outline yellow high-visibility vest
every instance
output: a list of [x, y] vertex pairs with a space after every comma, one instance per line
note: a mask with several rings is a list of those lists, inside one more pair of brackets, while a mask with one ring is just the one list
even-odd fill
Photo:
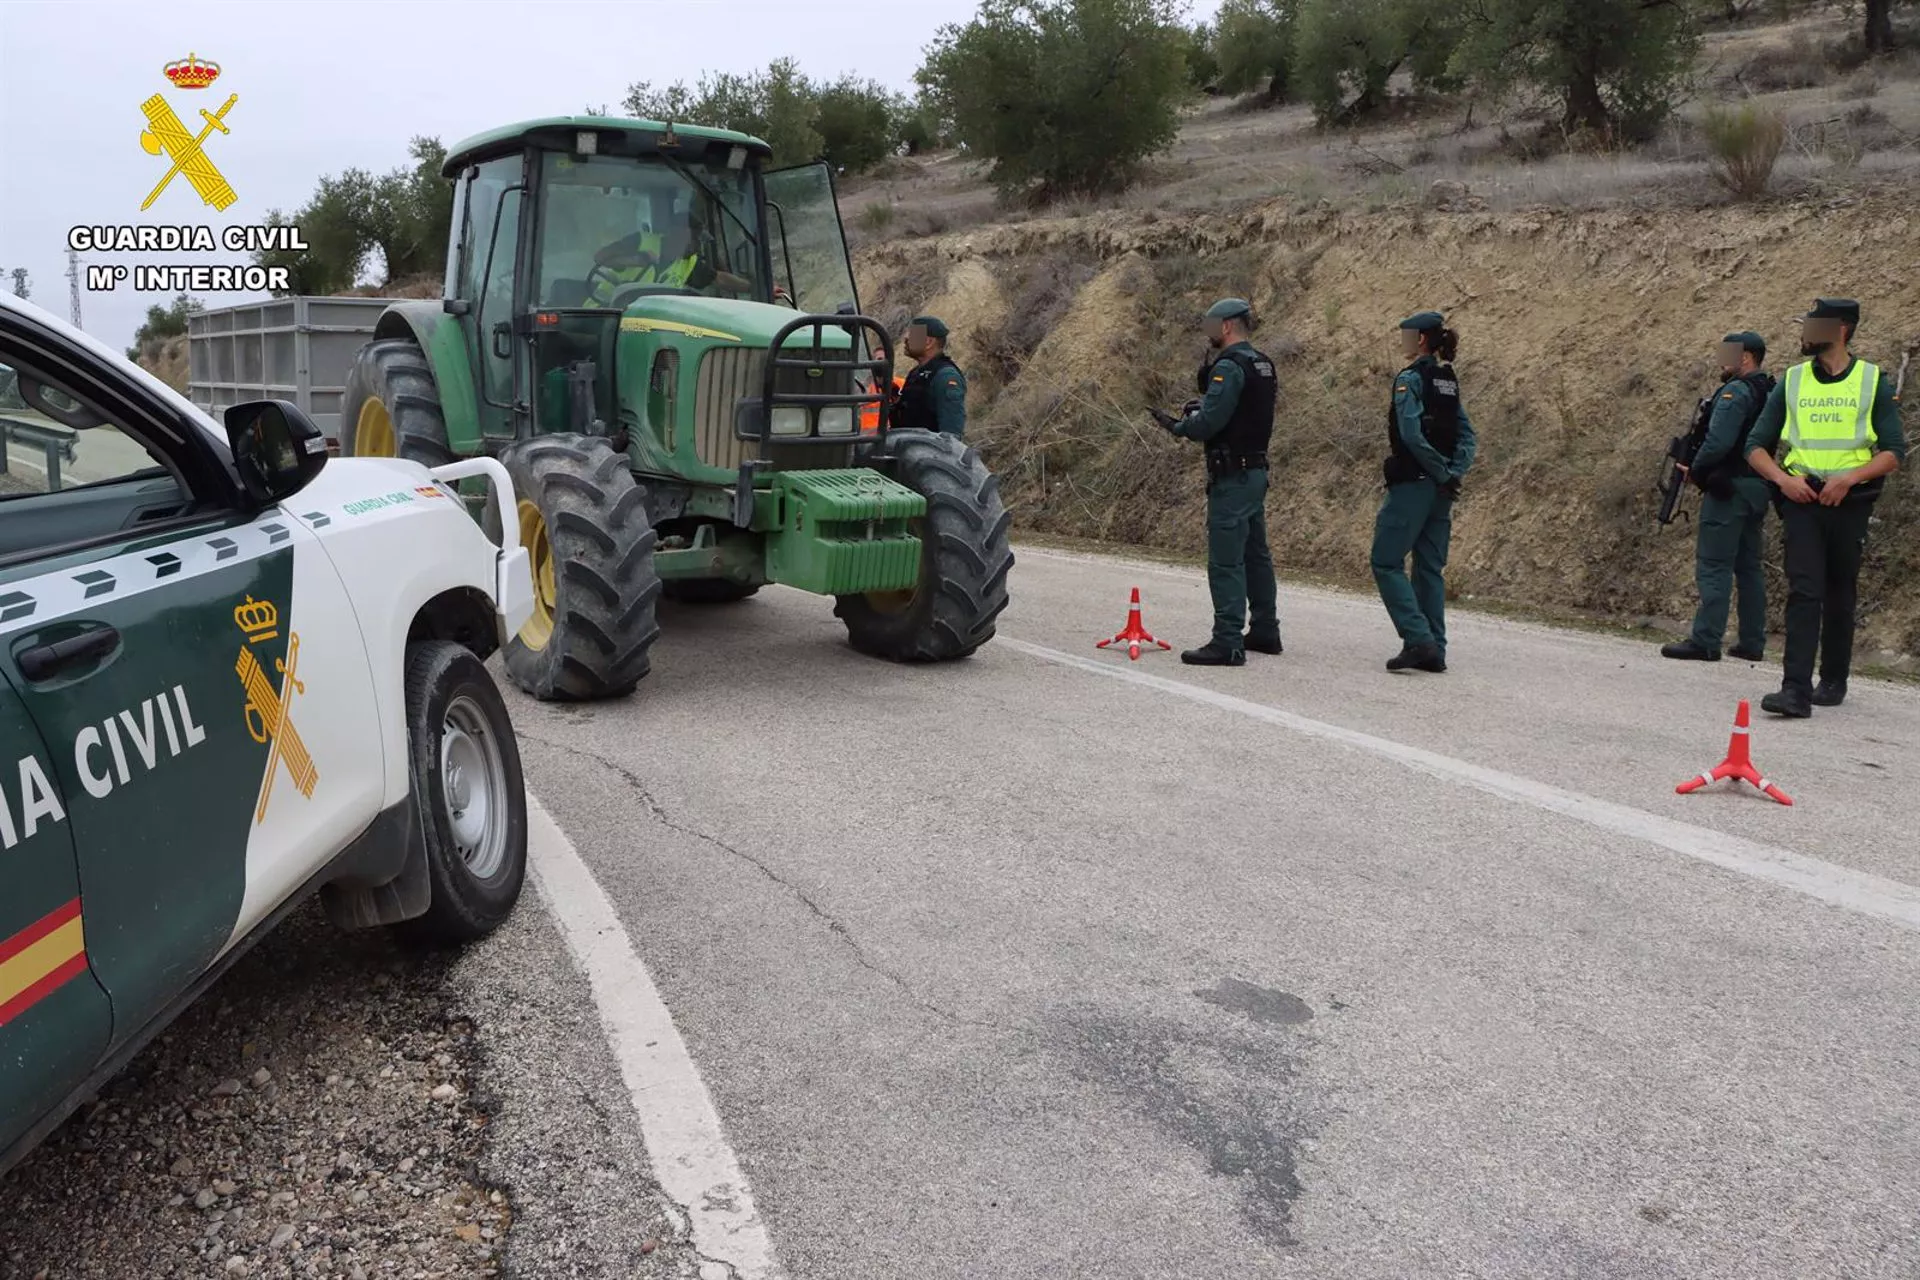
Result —
[[656, 258], [652, 265], [603, 268], [594, 276], [594, 285], [587, 306], [606, 306], [619, 289], [632, 284], [684, 286], [697, 266], [697, 254], [691, 252], [671, 263], [658, 261], [663, 249], [663, 238], [657, 234], [643, 234], [639, 241], [639, 250]]
[[1846, 377], [1836, 382], [1823, 382], [1809, 373], [1811, 361], [1793, 366], [1787, 372], [1783, 394], [1785, 413], [1785, 434], [1789, 447], [1781, 466], [1790, 474], [1829, 477], [1861, 467], [1871, 460], [1877, 438], [1870, 420], [1880, 374], [1877, 365], [1857, 359]]

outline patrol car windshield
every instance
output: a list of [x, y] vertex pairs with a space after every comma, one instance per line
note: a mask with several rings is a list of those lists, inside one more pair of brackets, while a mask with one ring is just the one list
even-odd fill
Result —
[[757, 215], [753, 173], [720, 165], [670, 164], [661, 157], [584, 157], [550, 152], [542, 157], [542, 205], [536, 267], [541, 305], [556, 307], [609, 306], [623, 285], [667, 285], [714, 297], [763, 296], [758, 270]]

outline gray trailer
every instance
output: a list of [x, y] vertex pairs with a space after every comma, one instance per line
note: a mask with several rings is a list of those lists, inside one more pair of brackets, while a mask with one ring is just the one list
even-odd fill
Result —
[[201, 311], [188, 316], [189, 399], [218, 419], [225, 408], [243, 401], [273, 397], [293, 402], [317, 423], [337, 450], [341, 396], [346, 375], [359, 348], [371, 340], [377, 318], [394, 299], [374, 297], [291, 296]]

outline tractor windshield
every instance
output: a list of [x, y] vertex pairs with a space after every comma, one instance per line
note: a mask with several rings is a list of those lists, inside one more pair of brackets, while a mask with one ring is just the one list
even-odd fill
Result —
[[623, 308], [636, 296], [659, 291], [688, 291], [707, 296], [767, 299], [771, 290], [759, 276], [758, 220], [752, 171], [697, 163], [678, 168], [659, 157], [586, 157], [550, 152], [541, 157], [542, 204], [536, 267], [539, 305], [557, 308]]

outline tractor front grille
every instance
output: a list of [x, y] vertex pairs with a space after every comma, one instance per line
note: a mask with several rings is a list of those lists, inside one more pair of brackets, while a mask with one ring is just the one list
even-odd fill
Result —
[[[697, 378], [695, 435], [697, 455], [705, 465], [735, 469], [756, 450], [756, 442], [737, 439], [734, 432], [735, 410], [740, 400], [762, 396], [766, 354], [765, 348], [721, 347], [710, 349], [702, 358]], [[821, 444], [770, 444], [763, 455], [778, 470], [802, 470], [844, 467], [851, 463], [851, 444], [838, 447]], [[805, 370], [788, 368], [776, 371], [775, 393], [853, 395], [853, 370], [831, 368], [832, 357], [846, 358], [838, 352], [829, 352], [826, 377], [810, 379]], [[820, 353], [814, 348], [790, 344], [782, 350], [788, 358], [819, 359]]]

